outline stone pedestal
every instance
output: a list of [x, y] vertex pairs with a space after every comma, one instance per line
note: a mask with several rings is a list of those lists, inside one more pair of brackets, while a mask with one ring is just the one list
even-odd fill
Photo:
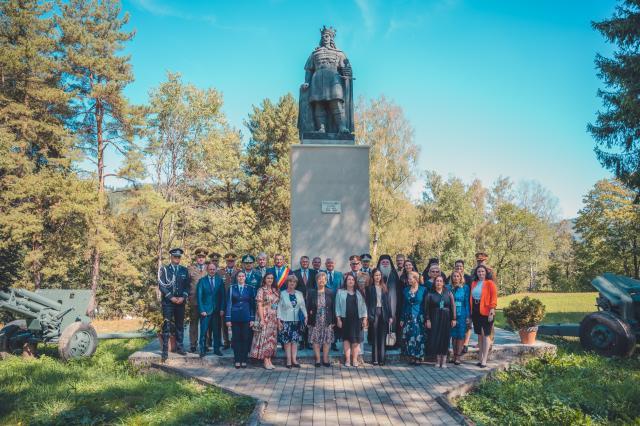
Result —
[[350, 144], [338, 144], [334, 141], [326, 140], [304, 140], [303, 144], [291, 146], [291, 255], [290, 266], [294, 269], [299, 268], [299, 258], [304, 255], [311, 257], [320, 256], [324, 262], [328, 256], [335, 260], [336, 270], [344, 272], [349, 270], [348, 257], [353, 254], [359, 255], [369, 251], [369, 147]]

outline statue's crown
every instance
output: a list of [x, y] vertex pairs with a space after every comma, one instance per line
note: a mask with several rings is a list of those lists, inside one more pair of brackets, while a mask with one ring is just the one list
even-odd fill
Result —
[[322, 26], [324, 27], [320, 29], [321, 35], [325, 35], [323, 34], [327, 33], [333, 38], [334, 38], [336, 34], [336, 30], [332, 27], [330, 27]]

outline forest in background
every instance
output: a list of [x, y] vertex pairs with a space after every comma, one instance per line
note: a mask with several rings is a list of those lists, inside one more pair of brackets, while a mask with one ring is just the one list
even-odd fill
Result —
[[[289, 147], [298, 142], [296, 99], [289, 93], [277, 99], [257, 100], [244, 121], [245, 130], [232, 127], [225, 118], [222, 94], [213, 87], [198, 87], [183, 80], [179, 72], [167, 72], [166, 80], [150, 90], [147, 104], [134, 106], [122, 93], [134, 80], [129, 57], [122, 53], [127, 43], [134, 43], [134, 33], [126, 31], [128, 16], [117, 1], [72, 0], [55, 4], [30, 0], [0, 2], [0, 284], [29, 288], [91, 288], [101, 317], [140, 315], [148, 288], [155, 285], [158, 266], [167, 260], [167, 250], [175, 245], [185, 248], [187, 262], [194, 249], [201, 246], [219, 252], [289, 254]], [[421, 169], [413, 129], [401, 106], [382, 95], [372, 99], [359, 98], [356, 107], [356, 143], [370, 145], [371, 253], [375, 260], [381, 253], [403, 253], [414, 259], [421, 271], [430, 257], [438, 257], [447, 273], [458, 258], [472, 265], [475, 251], [487, 251], [502, 295], [523, 291], [589, 291], [589, 280], [606, 270], [638, 278], [640, 222], [637, 193], [625, 178], [598, 181], [584, 197], [584, 205], [574, 220], [559, 218], [557, 198], [535, 181], [516, 182], [504, 176], [491, 183], [465, 182], [453, 175], [445, 176]], [[418, 200], [411, 199], [408, 188], [419, 176], [425, 179], [424, 191]]]

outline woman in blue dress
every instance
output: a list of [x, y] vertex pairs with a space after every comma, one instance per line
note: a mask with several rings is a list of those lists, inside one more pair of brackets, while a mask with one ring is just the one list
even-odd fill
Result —
[[456, 365], [461, 365], [460, 358], [463, 352], [465, 337], [466, 332], [470, 325], [469, 308], [470, 291], [469, 287], [465, 282], [465, 277], [460, 271], [454, 270], [450, 278], [450, 283], [448, 286], [454, 297], [457, 321], [456, 326], [452, 328], [451, 333], [454, 358], [452, 362]]
[[403, 292], [403, 308], [400, 324], [402, 328], [403, 346], [403, 355], [410, 357], [410, 363], [415, 365], [423, 358], [424, 354], [425, 339], [424, 326], [424, 316], [423, 303], [426, 292], [425, 288], [419, 285], [419, 274], [415, 271], [408, 274], [408, 285]]

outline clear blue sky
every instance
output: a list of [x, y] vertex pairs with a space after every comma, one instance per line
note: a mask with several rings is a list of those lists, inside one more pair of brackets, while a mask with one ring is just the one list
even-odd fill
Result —
[[[562, 216], [573, 217], [581, 206], [581, 198], [598, 179], [609, 176], [595, 159], [592, 139], [585, 129], [601, 105], [595, 93], [602, 83], [597, 79], [593, 61], [596, 52], [609, 55], [612, 50], [589, 23], [612, 15], [615, 0], [501, 0], [347, 1], [298, 2], [282, 0], [260, 1], [215, 1], [126, 0], [122, 8], [130, 13], [130, 25], [137, 34], [126, 50], [132, 57], [135, 80], [125, 92], [134, 103], [146, 102], [148, 90], [164, 80], [166, 70], [181, 72], [185, 80], [202, 87], [213, 87], [224, 93], [224, 109], [231, 123], [248, 135], [243, 123], [253, 104], [291, 92], [296, 96], [304, 75], [303, 66], [308, 55], [319, 41], [319, 28], [324, 24], [337, 28], [336, 45], [350, 57], [355, 78], [355, 96], [376, 97], [383, 94], [402, 106], [415, 131], [416, 142], [421, 146], [419, 169], [459, 176], [468, 182], [477, 176], [488, 186], [499, 175], [539, 181], [559, 198]], [[421, 192], [419, 181], [412, 190], [414, 196]]]

